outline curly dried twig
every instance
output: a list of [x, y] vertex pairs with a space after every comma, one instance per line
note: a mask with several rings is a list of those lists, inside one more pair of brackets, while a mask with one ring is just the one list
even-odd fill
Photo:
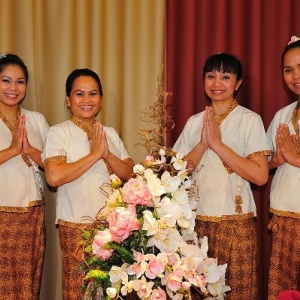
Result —
[[141, 119], [146, 122], [153, 122], [156, 126], [151, 129], [142, 129], [134, 135], [140, 135], [142, 140], [151, 154], [156, 149], [164, 146], [164, 134], [167, 129], [174, 129], [175, 124], [170, 115], [168, 114], [167, 109], [166, 101], [168, 96], [172, 95], [172, 93], [165, 91], [164, 86], [163, 74], [164, 66], [162, 66], [161, 70], [157, 78], [158, 83], [156, 96], [158, 100], [148, 107], [140, 111], [141, 115]]

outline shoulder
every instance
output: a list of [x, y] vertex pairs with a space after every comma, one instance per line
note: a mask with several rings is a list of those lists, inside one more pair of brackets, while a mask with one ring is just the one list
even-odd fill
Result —
[[275, 116], [278, 116], [288, 114], [292, 112], [295, 108], [297, 105], [298, 101], [296, 101], [282, 108], [276, 112]]
[[261, 116], [257, 113], [243, 106], [239, 105], [236, 109], [237, 113], [243, 114], [242, 115], [242, 117], [247, 119], [247, 120], [251, 119], [256, 120], [262, 120]]
[[25, 115], [27, 117], [33, 118], [36, 119], [42, 119], [46, 120], [45, 119], [44, 115], [36, 111], [32, 111], [21, 108], [21, 113]]
[[51, 126], [49, 130], [51, 132], [56, 132], [63, 131], [67, 128], [71, 126], [72, 126], [72, 121], [71, 123], [68, 119], [67, 121], [62, 122]]
[[108, 126], [103, 126], [107, 138], [113, 140], [120, 140], [120, 137], [116, 130], [112, 127]]

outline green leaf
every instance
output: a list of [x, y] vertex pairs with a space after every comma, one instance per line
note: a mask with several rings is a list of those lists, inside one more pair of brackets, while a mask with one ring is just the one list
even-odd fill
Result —
[[89, 246], [85, 247], [84, 251], [87, 252], [92, 252], [92, 245], [87, 245]]
[[109, 242], [104, 245], [104, 248], [108, 249], [110, 248], [116, 251], [123, 260], [127, 263], [132, 264], [135, 262], [134, 260], [132, 251], [121, 245], [115, 242]]
[[90, 270], [86, 275], [84, 278], [84, 280], [93, 279], [99, 280], [101, 281], [105, 281], [109, 276], [107, 271], [97, 270]]
[[88, 240], [91, 236], [91, 232], [89, 231], [85, 231], [87, 230], [83, 231], [82, 236], [84, 239]]

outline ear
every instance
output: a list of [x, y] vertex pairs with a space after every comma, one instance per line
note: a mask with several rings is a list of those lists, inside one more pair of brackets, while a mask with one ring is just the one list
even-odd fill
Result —
[[237, 82], [236, 86], [235, 91], [238, 91], [239, 88], [242, 83], [242, 79], [241, 79]]
[[66, 96], [65, 100], [68, 107], [70, 107], [70, 100], [68, 96]]

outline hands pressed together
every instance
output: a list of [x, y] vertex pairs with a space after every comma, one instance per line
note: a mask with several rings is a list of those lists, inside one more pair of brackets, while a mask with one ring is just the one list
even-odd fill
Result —
[[212, 107], [208, 106], [207, 106], [205, 110], [201, 135], [201, 139], [200, 143], [207, 149], [208, 148], [215, 149], [221, 142], [222, 144], [221, 137], [221, 133], [219, 128], [219, 124], [217, 122], [214, 117], [214, 113]]
[[90, 140], [91, 148], [91, 153], [95, 153], [98, 158], [99, 159], [104, 158], [102, 159], [107, 159], [109, 155], [110, 154], [105, 131], [103, 130], [103, 126], [100, 122], [95, 122], [93, 126], [94, 131], [93, 129], [92, 139]]
[[276, 152], [272, 158], [271, 163], [273, 168], [281, 165], [287, 162], [293, 166], [300, 167], [300, 151], [299, 140], [295, 134], [290, 134], [289, 128], [287, 124], [283, 124], [281, 123], [278, 128], [276, 134]]

